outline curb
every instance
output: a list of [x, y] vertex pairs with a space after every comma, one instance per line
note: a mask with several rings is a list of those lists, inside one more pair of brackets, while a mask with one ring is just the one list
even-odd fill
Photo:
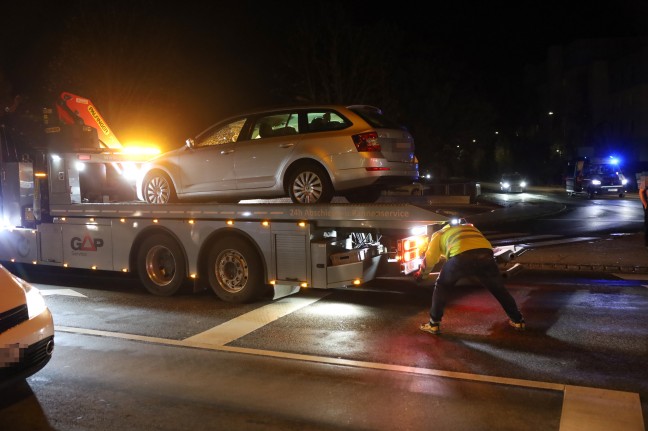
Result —
[[577, 264], [542, 263], [520, 263], [525, 269], [538, 270], [576, 271], [607, 273], [638, 274], [644, 274], [648, 275], [648, 267], [644, 266], [631, 266], [623, 265], [619, 266], [615, 265], [599, 265]]

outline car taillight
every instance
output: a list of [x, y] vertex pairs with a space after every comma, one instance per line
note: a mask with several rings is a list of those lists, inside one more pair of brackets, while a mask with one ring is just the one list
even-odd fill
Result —
[[425, 249], [427, 246], [427, 239], [426, 235], [417, 235], [402, 239], [397, 240], [397, 254], [396, 258], [400, 263], [401, 268], [400, 269], [403, 274], [408, 274], [418, 269], [422, 261]]
[[367, 133], [358, 134], [352, 136], [355, 145], [358, 152], [377, 152], [381, 151], [381, 147], [378, 141], [378, 134], [375, 132], [369, 132]]

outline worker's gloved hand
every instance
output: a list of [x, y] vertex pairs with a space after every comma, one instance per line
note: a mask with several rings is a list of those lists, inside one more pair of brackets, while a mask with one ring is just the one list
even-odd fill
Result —
[[423, 262], [419, 267], [419, 269], [413, 273], [413, 275], [416, 281], [419, 282], [423, 280], [427, 277], [429, 273], [425, 271], [425, 265]]

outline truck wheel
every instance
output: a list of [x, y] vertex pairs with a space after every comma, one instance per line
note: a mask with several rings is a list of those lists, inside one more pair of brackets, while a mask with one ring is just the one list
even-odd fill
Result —
[[147, 174], [144, 180], [142, 194], [146, 203], [157, 204], [163, 204], [173, 202], [177, 200], [177, 196], [172, 181], [164, 172], [154, 171]]
[[264, 293], [265, 287], [262, 277], [263, 269], [260, 258], [256, 250], [247, 242], [239, 238], [231, 238], [222, 239], [215, 243], [208, 256], [208, 278], [210, 286], [219, 298], [226, 302], [239, 303], [251, 302], [257, 299]]
[[307, 164], [297, 169], [290, 177], [288, 185], [288, 193], [293, 203], [307, 204], [310, 203], [327, 203], [331, 201], [333, 197], [333, 187], [325, 170], [319, 166], [311, 164]]
[[176, 293], [182, 286], [185, 280], [186, 270], [186, 264], [182, 250], [175, 240], [164, 234], [156, 234], [145, 239], [140, 246], [137, 257], [137, 268], [139, 277], [145, 288], [151, 293], [157, 296], [170, 296]]

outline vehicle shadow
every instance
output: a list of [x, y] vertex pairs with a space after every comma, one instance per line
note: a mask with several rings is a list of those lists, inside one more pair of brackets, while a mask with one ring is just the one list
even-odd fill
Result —
[[3, 429], [15, 431], [39, 431], [56, 430], [49, 423], [39, 401], [26, 380], [21, 380], [1, 389], [0, 394], [0, 423]]

